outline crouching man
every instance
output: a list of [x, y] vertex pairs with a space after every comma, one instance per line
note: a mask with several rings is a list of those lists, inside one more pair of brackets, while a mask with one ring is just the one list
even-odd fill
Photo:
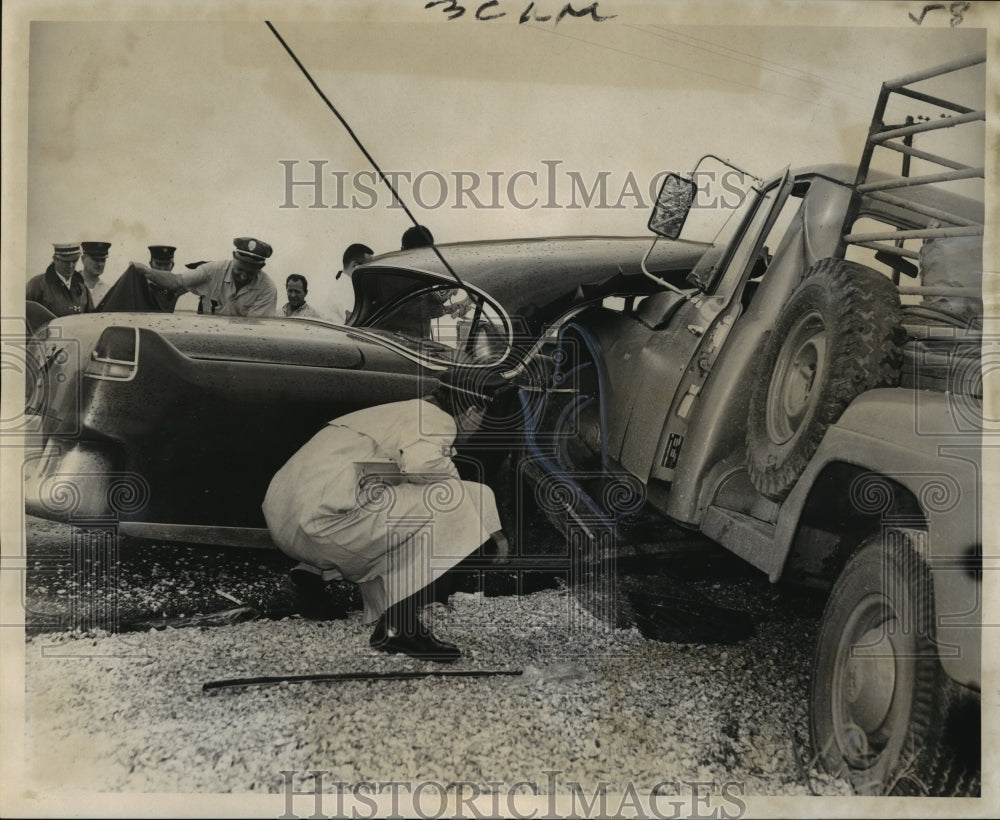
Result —
[[376, 624], [369, 643], [378, 650], [441, 662], [456, 661], [462, 654], [456, 645], [437, 639], [419, 618], [419, 609], [431, 600], [433, 582], [492, 538], [501, 557], [508, 552], [492, 490], [483, 484], [461, 480], [452, 458], [456, 438], [470, 435], [480, 424], [490, 398], [459, 387], [451, 375], [429, 397], [376, 406], [333, 419], [307, 443], [275, 474], [263, 503], [263, 512], [275, 545], [301, 563], [291, 571], [297, 587], [320, 591], [327, 580], [345, 579], [359, 584], [364, 609], [363, 622]]

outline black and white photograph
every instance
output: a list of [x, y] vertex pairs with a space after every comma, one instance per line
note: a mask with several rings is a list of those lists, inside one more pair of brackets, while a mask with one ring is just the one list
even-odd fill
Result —
[[997, 608], [1000, 388], [997, 170], [1000, 7], [994, 2], [496, 0], [15, 2], [3, 4], [2, 290], [0, 815], [7, 817], [542, 818], [997, 817], [996, 777]]

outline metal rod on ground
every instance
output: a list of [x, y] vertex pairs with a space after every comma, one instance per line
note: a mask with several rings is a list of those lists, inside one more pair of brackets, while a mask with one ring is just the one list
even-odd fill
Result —
[[359, 680], [389, 680], [412, 679], [431, 677], [471, 677], [518, 676], [522, 674], [522, 670], [433, 670], [429, 671], [406, 671], [375, 673], [371, 672], [323, 673], [279, 676], [264, 676], [211, 681], [203, 684], [203, 691], [232, 687], [264, 685], [281, 683], [354, 681]]

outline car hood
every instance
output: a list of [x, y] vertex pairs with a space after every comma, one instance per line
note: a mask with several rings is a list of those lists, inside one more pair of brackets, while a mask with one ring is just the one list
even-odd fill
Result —
[[51, 321], [44, 332], [48, 341], [59, 339], [78, 348], [85, 357], [92, 350], [103, 331], [109, 327], [134, 327], [156, 333], [185, 355], [197, 359], [266, 363], [285, 363], [303, 366], [351, 368], [371, 367], [400, 372], [412, 370], [412, 365], [363, 330], [350, 329], [314, 321], [273, 317], [236, 317], [208, 316], [191, 313], [106, 313], [97, 312], [57, 318]]

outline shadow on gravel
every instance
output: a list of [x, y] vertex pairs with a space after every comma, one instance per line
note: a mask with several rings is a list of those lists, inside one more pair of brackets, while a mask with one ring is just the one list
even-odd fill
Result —
[[617, 628], [637, 627], [645, 638], [662, 642], [706, 644], [710, 643], [731, 644], [753, 638], [761, 621], [819, 620], [825, 596], [815, 590], [794, 589], [772, 585], [763, 573], [707, 538], [661, 521], [646, 520], [624, 528], [621, 555], [613, 560], [613, 588], [601, 590], [601, 585], [592, 581], [576, 590], [578, 599], [594, 616], [612, 619]]
[[[560, 533], [546, 526], [533, 529], [531, 547], [498, 566], [487, 556], [473, 556], [450, 573], [439, 585], [435, 599], [445, 601], [451, 592], [479, 593], [485, 596], [523, 596], [549, 588], [570, 588], [576, 598], [591, 614], [620, 629], [635, 625], [646, 637], [660, 641], [732, 643], [750, 637], [759, 618], [819, 617], [823, 600], [814, 593], [793, 593], [775, 588], [756, 570], [705, 538], [658, 522], [630, 525], [619, 548], [598, 560], [579, 560]], [[218, 626], [261, 618], [278, 619], [298, 614], [296, 593], [288, 574], [294, 563], [277, 550], [221, 548], [116, 538], [110, 530], [85, 531], [61, 524], [28, 517], [24, 618], [27, 633], [96, 629], [118, 632], [189, 626]], [[329, 613], [342, 617], [362, 607], [356, 584], [335, 581], [325, 587]]]

